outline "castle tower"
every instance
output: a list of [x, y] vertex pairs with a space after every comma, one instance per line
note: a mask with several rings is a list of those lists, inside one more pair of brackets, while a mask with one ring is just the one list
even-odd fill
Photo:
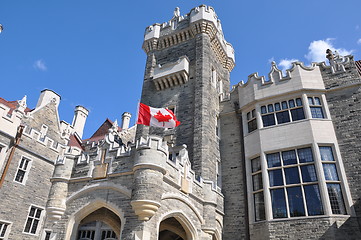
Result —
[[189, 14], [181, 16], [178, 7], [174, 12], [172, 19], [162, 24], [155, 24], [147, 28], [145, 34], [143, 48], [147, 55], [146, 65], [141, 102], [154, 107], [168, 107], [174, 111], [182, 125], [173, 130], [161, 130], [142, 126], [138, 128], [137, 138], [150, 134], [165, 136], [170, 136], [175, 146], [187, 144], [192, 168], [198, 177], [215, 182], [217, 177], [217, 161], [219, 161], [219, 142], [217, 134], [217, 120], [219, 112], [219, 99], [224, 97], [229, 88], [229, 78], [230, 72], [234, 66], [234, 55], [232, 46], [225, 41], [220, 23], [213, 8], [202, 5], [191, 10]]

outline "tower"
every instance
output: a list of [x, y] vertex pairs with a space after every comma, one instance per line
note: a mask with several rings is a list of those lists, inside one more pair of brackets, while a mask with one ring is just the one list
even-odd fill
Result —
[[181, 125], [173, 130], [168, 129], [163, 131], [147, 127], [140, 127], [137, 135], [157, 134], [172, 140], [174, 146], [186, 144], [188, 148], [190, 160], [197, 177], [216, 182], [217, 176], [217, 163], [220, 159], [219, 154], [219, 145], [217, 121], [219, 113], [219, 100], [224, 97], [230, 87], [229, 75], [235, 64], [233, 47], [225, 41], [220, 21], [212, 7], [202, 5], [191, 10], [189, 14], [181, 16], [178, 7], [174, 12], [172, 19], [162, 24], [155, 24], [148, 27], [145, 33], [143, 48], [147, 55], [146, 67], [142, 93], [141, 102], [154, 107], [167, 107], [174, 110]]

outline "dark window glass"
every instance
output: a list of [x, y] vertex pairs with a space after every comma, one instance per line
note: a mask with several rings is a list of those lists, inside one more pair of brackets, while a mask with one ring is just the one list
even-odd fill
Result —
[[45, 239], [43, 240], [50, 240], [51, 234], [51, 232], [46, 231]]
[[254, 118], [256, 117], [255, 110], [255, 109], [252, 110], [252, 116], [251, 114], [252, 118]]
[[293, 187], [287, 188], [288, 199], [290, 215], [292, 217], [305, 216], [305, 211], [304, 207], [302, 194], [301, 189], [301, 187], [297, 186], [299, 187]]
[[291, 109], [291, 111], [292, 121], [296, 121], [300, 120], [305, 119], [305, 117], [304, 113], [303, 108], [299, 108], [295, 109]]
[[272, 154], [268, 154], [266, 155], [268, 166], [269, 168], [281, 166], [280, 158], [280, 154], [278, 153], [274, 153]]
[[35, 234], [36, 232], [39, 221], [40, 220], [34, 219], [33, 221], [33, 225], [31, 229], [31, 233]]
[[259, 192], [259, 193], [254, 194], [254, 198], [255, 216], [255, 221], [260, 221], [265, 220], [265, 214], [264, 199], [263, 192]]
[[332, 211], [333, 214], [346, 214], [345, 206], [343, 200], [340, 184], [327, 184], [328, 193]]
[[266, 106], [261, 106], [261, 114], [263, 114], [267, 113], [267, 109]]
[[259, 190], [263, 188], [262, 178], [262, 174], [260, 173], [252, 176], [253, 184], [253, 190], [255, 191]]
[[257, 123], [256, 119], [254, 119], [248, 122], [248, 131], [249, 133], [252, 132], [257, 129]]
[[301, 98], [297, 98], [296, 101], [296, 105], [298, 106], [302, 106], [302, 102]]
[[312, 118], [324, 118], [324, 114], [323, 113], [322, 107], [310, 107]]
[[302, 178], [303, 182], [313, 182], [317, 181], [317, 177], [314, 165], [312, 163], [311, 165], [301, 166]]
[[274, 114], [267, 114], [269, 115], [264, 115], [262, 116], [263, 124], [264, 127], [275, 125], [275, 119]]
[[247, 114], [247, 120], [250, 120], [251, 118], [250, 114], [251, 116], [251, 113], [249, 111]]
[[322, 215], [324, 214], [322, 204], [319, 190], [318, 185], [305, 185], [304, 188], [305, 195], [307, 206], [308, 215], [311, 216], [318, 215]]
[[0, 235], [1, 240], [3, 240], [5, 236], [6, 231], [8, 226], [9, 225], [5, 223], [1, 223], [0, 221], [0, 230], [2, 229], [1, 233], [0, 231]]
[[340, 180], [338, 178], [336, 167], [335, 164], [323, 164], [324, 173], [325, 177], [325, 180], [336, 181]]
[[275, 103], [275, 111], [277, 111], [281, 110], [281, 106], [280, 103]]
[[289, 111], [287, 110], [288, 111], [278, 112], [276, 113], [278, 125], [279, 124], [290, 122], [290, 120]]
[[291, 108], [295, 107], [295, 103], [293, 99], [291, 100], [289, 100], [289, 107]]
[[19, 169], [16, 176], [15, 181], [22, 183], [25, 175], [25, 171], [24, 171], [20, 169]]
[[30, 228], [32, 223], [32, 219], [30, 218], [28, 218], [26, 224], [24, 232], [25, 231], [26, 232], [30, 232]]
[[334, 161], [334, 159], [332, 151], [332, 147], [328, 146], [320, 146], [319, 148], [322, 162], [323, 161]]
[[271, 187], [276, 186], [282, 186], [283, 184], [282, 170], [280, 169], [275, 170], [269, 171], [269, 179], [270, 185]]
[[300, 183], [298, 168], [299, 167], [293, 167], [289, 168], [286, 168], [284, 169], [285, 173], [286, 180], [286, 184], [295, 184]]
[[274, 109], [272, 104], [270, 104], [266, 107], [268, 107], [268, 112], [274, 112]]
[[315, 105], [321, 105], [321, 102], [319, 97], [315, 97], [314, 100]]
[[310, 105], [314, 105], [314, 101], [312, 97], [308, 97], [309, 106]]
[[280, 104], [282, 104], [282, 109], [287, 109], [288, 108], [287, 101], [284, 101]]
[[285, 199], [284, 190], [283, 188], [281, 189], [273, 189], [269, 192], [271, 192], [272, 206], [273, 218], [286, 218], [287, 216], [286, 204]]
[[302, 148], [297, 150], [298, 154], [299, 160], [300, 163], [313, 162], [313, 156], [311, 148]]
[[282, 152], [282, 154], [283, 164], [286, 165], [297, 164], [297, 160], [295, 150], [289, 150], [291, 151], [286, 151]]
[[260, 158], [258, 157], [251, 160], [252, 169], [252, 172], [256, 172], [261, 170]]

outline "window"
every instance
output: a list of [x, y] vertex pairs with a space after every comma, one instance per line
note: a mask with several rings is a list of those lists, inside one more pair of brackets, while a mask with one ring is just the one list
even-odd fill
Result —
[[328, 146], [319, 146], [319, 149], [321, 157], [322, 164], [328, 192], [331, 209], [333, 214], [346, 214], [346, 212], [340, 182], [337, 171], [335, 159], [333, 155], [332, 147]]
[[10, 223], [5, 222], [1, 221], [0, 222], [0, 240], [4, 240], [8, 238], [7, 237], [10, 231]]
[[281, 218], [307, 216], [321, 215], [324, 214], [323, 208], [321, 200], [318, 181], [313, 156], [312, 149], [308, 147], [273, 153], [266, 155], [268, 171], [273, 218]]
[[44, 240], [50, 240], [52, 231], [46, 230], [44, 236]]
[[302, 101], [300, 97], [295, 99], [291, 99], [287, 101], [277, 102], [277, 103], [261, 106], [261, 112], [263, 124], [264, 127], [280, 124], [286, 123], [288, 122], [301, 120], [305, 118]]
[[248, 133], [250, 133], [257, 129], [256, 113], [254, 108], [252, 111], [248, 112], [246, 116], [247, 116]]
[[14, 180], [17, 182], [21, 183], [25, 183], [27, 177], [28, 171], [30, 168], [30, 164], [31, 160], [25, 157], [22, 157], [19, 163], [18, 169]]
[[219, 161], [217, 161], [217, 165], [216, 168], [217, 166], [216, 177], [217, 185], [220, 189], [222, 187], [222, 183], [221, 172], [221, 162]]
[[43, 209], [33, 206], [31, 206], [26, 223], [24, 230], [25, 233], [37, 234], [38, 228], [40, 226], [40, 222], [42, 214]]
[[254, 203], [255, 221], [260, 221], [265, 220], [265, 216], [264, 197], [263, 186], [262, 175], [260, 159], [260, 157], [256, 157], [258, 158], [251, 159], [252, 177], [252, 183], [253, 201]]
[[48, 129], [48, 126], [47, 126], [43, 124], [40, 130], [41, 135], [40, 135], [39, 139], [42, 143], [43, 142], [45, 141], [45, 137], [47, 133]]
[[217, 86], [217, 73], [215, 69], [213, 68], [212, 67], [211, 74], [211, 82], [214, 88], [218, 87]]
[[319, 97], [308, 97], [308, 102], [310, 107], [311, 113], [312, 118], [325, 118], [322, 107], [321, 101]]

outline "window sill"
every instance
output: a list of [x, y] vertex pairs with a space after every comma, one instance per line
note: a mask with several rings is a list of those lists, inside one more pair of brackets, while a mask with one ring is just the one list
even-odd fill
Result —
[[309, 216], [297, 217], [287, 218], [271, 219], [267, 221], [267, 220], [260, 221], [254, 222], [249, 223], [251, 224], [259, 224], [269, 222], [281, 222], [299, 220], [316, 219], [336, 218], [349, 218], [353, 216], [349, 215], [341, 215], [334, 214], [330, 215], [325, 215]]

